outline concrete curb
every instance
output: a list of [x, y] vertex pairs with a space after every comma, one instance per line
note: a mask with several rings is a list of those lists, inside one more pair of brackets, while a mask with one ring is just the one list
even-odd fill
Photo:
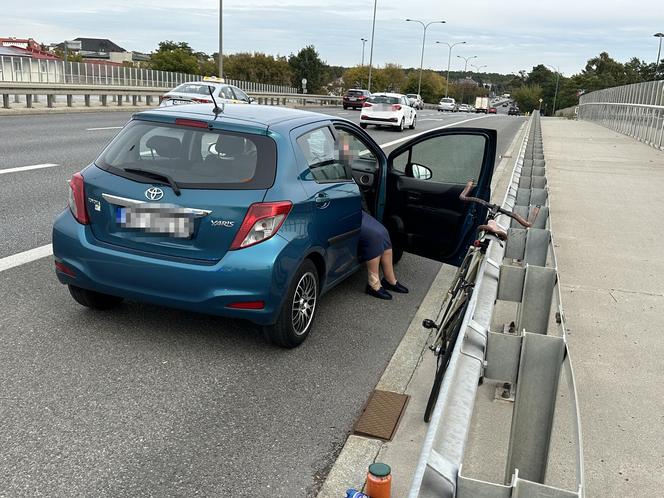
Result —
[[[425, 433], [424, 429], [406, 437], [399, 437], [402, 430], [415, 430], [412, 420], [419, 419], [420, 428], [426, 428], [421, 422], [422, 410], [420, 399], [409, 402], [404, 416], [392, 442], [386, 442], [354, 435], [350, 435], [317, 495], [317, 498], [341, 498], [348, 488], [362, 489], [366, 476], [366, 469], [381, 456], [381, 461], [386, 460], [383, 455], [390, 453], [402, 453], [405, 460], [409, 453], [420, 447], [420, 443]], [[442, 295], [446, 292], [456, 269], [446, 265], [442, 265], [375, 389], [410, 394], [414, 387], [411, 383], [419, 366], [424, 362], [430, 335], [423, 331], [421, 324], [424, 318], [432, 318], [438, 315]], [[499, 186], [504, 186], [509, 180], [511, 169], [507, 167], [513, 163], [513, 156], [516, 146], [522, 142], [526, 124], [525, 121], [494, 172], [492, 184], [493, 192], [499, 192]], [[393, 496], [405, 496], [405, 490], [410, 483], [393, 482]], [[393, 473], [403, 481], [403, 474], [393, 467]], [[430, 385], [422, 386], [428, 396]], [[410, 447], [398, 449], [397, 444]], [[398, 494], [396, 486], [404, 492]], [[413, 410], [420, 411], [413, 417]]]

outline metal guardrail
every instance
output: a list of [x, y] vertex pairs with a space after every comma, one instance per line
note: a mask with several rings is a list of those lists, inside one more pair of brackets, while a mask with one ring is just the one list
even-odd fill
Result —
[[[502, 206], [527, 217], [533, 205], [542, 205], [533, 229], [509, 228], [510, 236], [505, 247], [492, 241], [482, 263], [461, 329], [463, 340], [457, 342], [448, 367], [424, 442], [409, 494], [409, 498], [430, 497], [484, 498], [535, 497], [563, 498], [584, 497], [584, 477], [581, 432], [575, 381], [565, 337], [565, 324], [549, 212], [539, 115], [536, 111], [530, 119]], [[463, 475], [463, 462], [479, 380], [483, 378], [509, 383], [516, 388], [504, 483], [484, 481]], [[576, 461], [576, 487], [572, 491], [544, 485], [561, 371], [566, 379], [572, 408], [571, 419]], [[490, 331], [496, 300], [518, 302], [515, 333]], [[496, 221], [504, 227], [509, 227], [509, 218], [502, 216]], [[553, 312], [556, 326], [550, 327]]]
[[581, 96], [580, 100], [578, 118], [593, 121], [613, 130], [627, 135], [659, 149], [664, 149], [664, 80], [633, 84], [600, 90]]
[[[171, 89], [185, 82], [201, 80], [204, 76], [181, 73], [121, 66], [109, 64], [98, 64], [71, 62], [65, 62], [61, 60], [34, 59], [26, 57], [14, 57], [0, 56], [0, 82], [81, 85], [92, 85], [130, 87], [145, 87], [165, 89]], [[226, 79], [227, 83], [234, 85], [247, 92], [297, 94], [297, 89], [284, 85], [276, 85], [231, 79]]]
[[[38, 97], [45, 95], [47, 107], [52, 109], [56, 105], [56, 96], [66, 96], [66, 105], [71, 108], [74, 104], [74, 96], [84, 96], [84, 105], [89, 108], [92, 104], [92, 96], [98, 97], [100, 106], [109, 106], [109, 95], [113, 103], [118, 106], [131, 102], [135, 106], [144, 102], [148, 106], [155, 105], [159, 98], [168, 90], [139, 86], [116, 86], [31, 83], [0, 82], [1, 106], [6, 109], [10, 109], [12, 104], [10, 96], [15, 96], [13, 103], [22, 103], [18, 96], [24, 96], [25, 106], [29, 108], [33, 107], [33, 102], [37, 102]], [[311, 104], [319, 106], [341, 105], [341, 97], [320, 95], [248, 92], [260, 104], [289, 106], [287, 105], [304, 106]]]

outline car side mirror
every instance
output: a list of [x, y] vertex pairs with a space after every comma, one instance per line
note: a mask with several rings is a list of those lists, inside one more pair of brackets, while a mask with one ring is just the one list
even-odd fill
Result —
[[411, 173], [413, 178], [425, 180], [431, 179], [433, 175], [432, 170], [425, 166], [417, 164], [411, 164], [410, 167]]
[[256, 101], [256, 99], [250, 96], [249, 96], [247, 100], [248, 103], [250, 104]]

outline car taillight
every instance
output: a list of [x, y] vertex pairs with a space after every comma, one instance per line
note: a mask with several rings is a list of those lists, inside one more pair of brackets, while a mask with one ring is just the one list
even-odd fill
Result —
[[81, 173], [79, 172], [73, 175], [69, 182], [70, 189], [69, 194], [69, 207], [73, 215], [78, 222], [82, 224], [89, 224], [90, 222], [85, 203], [84, 179]]
[[395, 104], [393, 105], [392, 106], [392, 110], [398, 111], [399, 109], [400, 111], [402, 106], [399, 104]]
[[230, 247], [230, 250], [234, 250], [252, 246], [268, 239], [275, 235], [283, 223], [292, 208], [292, 203], [289, 201], [278, 201], [280, 202], [257, 203], [251, 205], [243, 221], [241, 226]]
[[208, 128], [209, 124], [208, 123], [204, 121], [194, 120], [182, 118], [178, 118], [174, 121], [176, 125], [193, 127], [200, 128]]
[[209, 99], [195, 98], [190, 99], [194, 102], [199, 103], [212, 103], [212, 100]]
[[372, 104], [368, 102], [364, 102], [363, 105], [363, 107], [371, 107], [372, 105]]

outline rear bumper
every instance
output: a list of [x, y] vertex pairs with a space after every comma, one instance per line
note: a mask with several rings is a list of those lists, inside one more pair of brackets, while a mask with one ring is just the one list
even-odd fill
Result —
[[[56, 218], [53, 229], [53, 256], [74, 271], [74, 277], [58, 272], [57, 276], [61, 283], [74, 285], [95, 291], [159, 305], [205, 313], [249, 320], [258, 324], [267, 325], [275, 322], [292, 276], [300, 262], [293, 254], [288, 254], [288, 241], [277, 235], [258, 245], [236, 251], [228, 251], [220, 261], [211, 264], [186, 260], [163, 259], [147, 253], [141, 253], [98, 241], [92, 233], [90, 227], [76, 223], [68, 209]], [[255, 310], [235, 309], [226, 307], [232, 302], [264, 301], [264, 308]]]
[[374, 117], [363, 115], [360, 119], [360, 123], [364, 124], [387, 125], [395, 126], [399, 126], [400, 121], [399, 117], [384, 118]]

